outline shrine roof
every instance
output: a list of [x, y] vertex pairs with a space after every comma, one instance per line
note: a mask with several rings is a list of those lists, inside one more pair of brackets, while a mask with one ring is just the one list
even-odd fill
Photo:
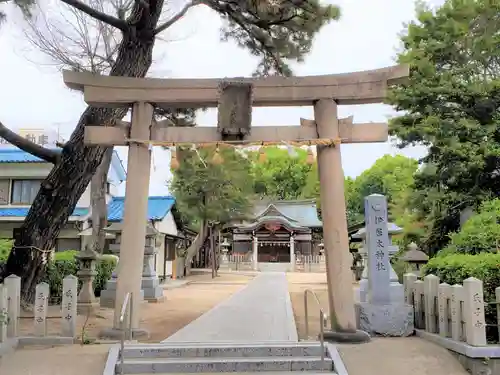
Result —
[[259, 202], [256, 206], [254, 211], [255, 215], [255, 219], [268, 216], [276, 216], [276, 215], [285, 217], [292, 225], [313, 228], [322, 228], [322, 223], [318, 217], [315, 200], [277, 200], [279, 201]]

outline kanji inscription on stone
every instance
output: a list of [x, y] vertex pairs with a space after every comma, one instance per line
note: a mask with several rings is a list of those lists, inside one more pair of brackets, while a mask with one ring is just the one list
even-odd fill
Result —
[[369, 299], [372, 304], [390, 304], [390, 271], [388, 247], [389, 245], [389, 239], [387, 227], [387, 203], [385, 195], [373, 194], [365, 198], [365, 214], [366, 236], [366, 243], [368, 250], [368, 270], [369, 292]]
[[77, 303], [77, 297], [78, 279], [72, 275], [68, 275], [63, 280], [63, 293], [61, 309], [62, 309], [62, 319], [61, 323], [62, 329], [62, 335], [65, 337], [74, 337], [76, 332]]

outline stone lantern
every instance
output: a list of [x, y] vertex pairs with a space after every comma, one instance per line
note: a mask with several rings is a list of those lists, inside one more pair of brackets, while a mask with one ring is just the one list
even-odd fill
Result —
[[[163, 300], [163, 289], [160, 285], [159, 279], [155, 269], [155, 256], [158, 252], [158, 248], [161, 244], [161, 235], [151, 224], [147, 223], [146, 230], [143, 266], [141, 288], [141, 298], [149, 302], [159, 302]], [[101, 307], [108, 307], [113, 308], [115, 303], [116, 295], [116, 286], [118, 266], [117, 266], [110, 280], [106, 283], [106, 287], [101, 293], [100, 303]], [[110, 245], [110, 251], [114, 254], [119, 256], [123, 225], [121, 222], [111, 224], [104, 230], [115, 235], [115, 243]]]
[[[359, 249], [358, 252], [362, 259], [363, 270], [359, 284], [359, 302], [367, 302], [368, 282], [368, 269], [367, 265], [368, 257], [368, 251], [366, 241], [366, 229], [362, 228], [351, 237], [362, 239], [362, 245]], [[400, 301], [404, 299], [404, 290], [402, 284], [399, 283], [398, 277], [389, 261], [390, 275], [391, 301]], [[392, 236], [396, 234], [402, 233], [403, 229], [393, 223], [388, 223], [387, 226], [389, 238], [389, 244], [388, 248], [389, 258], [391, 258], [399, 251], [399, 247], [392, 244]]]
[[319, 252], [320, 256], [323, 256], [324, 254], [324, 245], [323, 240], [319, 245], [318, 243]]
[[407, 271], [421, 277], [421, 270], [422, 266], [428, 262], [429, 257], [423, 251], [419, 250], [417, 245], [413, 242], [408, 245], [407, 250], [400, 259], [405, 262], [409, 263], [411, 269]]
[[229, 250], [230, 244], [227, 239], [228, 238], [224, 238], [224, 241], [219, 245], [222, 256], [222, 263], [226, 263], [228, 262], [228, 258], [227, 254]]

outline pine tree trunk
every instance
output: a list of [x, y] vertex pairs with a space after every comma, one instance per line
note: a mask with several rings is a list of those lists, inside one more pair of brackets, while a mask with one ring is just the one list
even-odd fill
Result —
[[107, 225], [107, 215], [106, 192], [108, 172], [110, 167], [113, 154], [113, 148], [109, 148], [106, 152], [99, 167], [96, 172], [91, 181], [91, 203], [92, 217], [92, 232], [90, 249], [100, 254], [102, 254], [104, 250], [106, 238], [106, 233], [104, 230]]
[[[21, 277], [21, 300], [26, 304], [34, 302], [35, 287], [44, 275], [46, 269], [41, 252], [26, 250], [29, 246], [44, 250], [52, 249], [61, 229], [66, 223], [101, 162], [108, 147], [98, 146], [88, 147], [84, 145], [84, 129], [86, 125], [112, 124], [126, 115], [127, 109], [97, 108], [88, 106], [83, 113], [70, 139], [64, 146], [60, 160], [42, 183], [39, 191], [22, 226], [16, 233], [14, 240], [14, 246], [10, 254], [0, 280], [11, 274]], [[109, 74], [115, 76], [144, 77], [151, 65], [154, 42], [154, 31], [163, 7], [163, 0], [149, 0], [149, 8], [140, 10], [135, 7], [136, 11], [129, 17], [130, 30], [125, 33], [119, 47], [116, 61]]]

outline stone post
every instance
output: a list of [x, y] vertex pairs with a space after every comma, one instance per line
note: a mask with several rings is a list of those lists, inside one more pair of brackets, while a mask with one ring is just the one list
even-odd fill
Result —
[[35, 296], [34, 327], [35, 335], [41, 337], [46, 336], [47, 332], [47, 325], [46, 321], [48, 309], [49, 293], [49, 284], [43, 282], [36, 286]]
[[20, 299], [21, 281], [20, 277], [15, 275], [11, 275], [4, 279], [4, 285], [7, 289], [8, 309], [7, 313], [9, 317], [7, 328], [7, 334], [9, 338], [17, 337], [18, 333], [19, 318], [20, 312]]
[[428, 275], [424, 277], [424, 294], [425, 316], [425, 331], [432, 333], [437, 333], [438, 326], [436, 317], [437, 315], [437, 304], [438, 290], [440, 281], [438, 276], [432, 275]]
[[160, 285], [160, 281], [155, 270], [155, 256], [157, 253], [156, 242], [156, 238], [159, 234], [157, 230], [148, 224], [146, 231], [143, 266], [142, 279], [141, 285], [144, 295], [144, 300], [151, 302], [160, 302], [164, 300], [163, 289]]
[[387, 221], [387, 201], [384, 195], [373, 194], [365, 198], [365, 225], [366, 247], [368, 255], [368, 294], [367, 302], [361, 301], [357, 306], [357, 321], [361, 329], [365, 330], [373, 334], [387, 336], [408, 336], [413, 334], [414, 326], [413, 306], [405, 304], [402, 285], [400, 300], [391, 299], [391, 270], [389, 262], [389, 249], [390, 245]]
[[252, 256], [253, 264], [253, 269], [254, 271], [258, 271], [258, 238], [255, 234], [253, 237], [252, 246], [253, 252]]
[[290, 236], [290, 271], [293, 272], [295, 271], [296, 260], [295, 257], [295, 238], [292, 233]]
[[72, 275], [67, 275], [63, 280], [63, 293], [61, 307], [61, 333], [63, 337], [70, 337], [74, 338], [76, 333], [77, 303], [78, 283], [78, 279]]
[[448, 302], [450, 298], [451, 294], [451, 286], [446, 283], [441, 283], [438, 288], [438, 300], [439, 334], [444, 337], [449, 337], [450, 335], [449, 323], [448, 308]]
[[0, 343], [7, 341], [7, 329], [8, 331], [7, 325], [9, 317], [8, 314], [8, 301], [7, 288], [2, 284], [0, 284]]
[[344, 176], [341, 159], [339, 127], [336, 102], [331, 99], [321, 99], [314, 103], [314, 113], [316, 126], [319, 137], [335, 140], [337, 144], [326, 146], [317, 145], [317, 154], [318, 172], [320, 183], [322, 215], [323, 220], [324, 246], [326, 257], [326, 268], [331, 331], [325, 332], [325, 338], [332, 341], [365, 342], [369, 340], [369, 335], [363, 332], [357, 331], [355, 316], [351, 274], [351, 258], [348, 239], [344, 187]]
[[451, 309], [451, 338], [455, 341], [462, 341], [463, 337], [462, 323], [463, 317], [461, 306], [461, 302], [464, 300], [464, 289], [462, 285], [454, 284], [456, 285], [451, 286], [450, 311]]
[[97, 255], [94, 251], [86, 247], [85, 250], [76, 255], [76, 259], [78, 259], [81, 268], [77, 271], [77, 275], [82, 282], [82, 285], [78, 297], [77, 310], [78, 314], [86, 315], [91, 314], [95, 311], [97, 305], [94, 292], [93, 282], [97, 273], [95, 269], [96, 265]]
[[464, 301], [464, 315], [466, 339], [467, 344], [474, 346], [487, 346], [485, 315], [483, 291], [483, 282], [477, 278], [471, 277], [464, 280], [463, 284], [465, 296]]

